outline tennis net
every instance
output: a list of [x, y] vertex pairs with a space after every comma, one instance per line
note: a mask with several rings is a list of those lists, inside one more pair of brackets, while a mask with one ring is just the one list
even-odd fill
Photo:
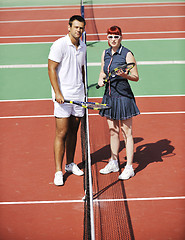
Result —
[[[86, 109], [85, 115], [82, 121], [81, 127], [82, 141], [82, 153], [85, 166], [84, 188], [85, 190], [84, 213], [84, 240], [94, 240], [96, 235], [97, 240], [119, 239], [120, 240], [135, 240], [132, 225], [131, 218], [127, 201], [122, 201], [122, 199], [127, 199], [124, 183], [118, 180], [118, 176], [115, 174], [111, 174], [105, 177], [99, 174], [99, 170], [105, 166], [105, 162], [110, 158], [109, 133], [106, 122], [105, 118], [98, 119], [99, 128], [98, 129], [98, 139], [97, 136], [97, 132], [92, 130], [97, 128], [96, 116], [90, 118], [90, 127], [89, 125], [88, 110]], [[81, 1], [81, 14], [87, 21], [88, 40], [99, 40], [98, 31], [96, 27], [96, 22], [94, 16], [94, 12], [93, 1], [89, 0]], [[87, 90], [87, 66], [86, 64], [86, 92]], [[86, 32], [84, 32], [83, 39], [86, 43]], [[91, 145], [89, 139], [89, 127], [90, 131]], [[84, 8], [84, 4], [85, 2], [85, 10]], [[93, 175], [93, 181], [91, 180]], [[93, 199], [95, 204], [93, 205]]]
[[[81, 137], [82, 155], [82, 159], [84, 163], [85, 170], [84, 171], [84, 189], [85, 193], [84, 200], [84, 235], [83, 239], [86, 240], [95, 240], [94, 223], [93, 202], [92, 180], [91, 169], [90, 145], [89, 140], [89, 128], [88, 113], [88, 109], [85, 109], [85, 114], [81, 121]], [[88, 96], [87, 95], [87, 90], [88, 86], [87, 79], [87, 60], [86, 58], [85, 77], [85, 81], [86, 97], [85, 101], [87, 101]], [[81, 0], [81, 14], [83, 18], [85, 18], [84, 13], [84, 7], [83, 0]], [[86, 33], [84, 30], [84, 33], [82, 37], [82, 39], [86, 44]]]

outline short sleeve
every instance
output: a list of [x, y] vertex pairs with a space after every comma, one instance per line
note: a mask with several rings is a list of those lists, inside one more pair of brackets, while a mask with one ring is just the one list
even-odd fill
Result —
[[48, 58], [49, 59], [56, 62], [60, 63], [62, 59], [62, 47], [63, 45], [61, 39], [58, 39], [58, 40], [54, 42], [50, 49], [50, 52]]

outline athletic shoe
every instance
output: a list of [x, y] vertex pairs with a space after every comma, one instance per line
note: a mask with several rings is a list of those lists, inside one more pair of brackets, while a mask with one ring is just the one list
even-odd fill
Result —
[[67, 172], [71, 172], [76, 175], [78, 176], [82, 176], [84, 173], [84, 172], [80, 170], [78, 166], [74, 163], [72, 163], [65, 166], [65, 171]]
[[116, 160], [110, 160], [109, 162], [104, 168], [99, 171], [101, 174], [108, 174], [112, 172], [118, 172], [119, 170], [118, 161]]
[[121, 180], [126, 180], [134, 176], [135, 175], [134, 171], [132, 167], [125, 167], [124, 171], [120, 174], [118, 178]]
[[60, 186], [64, 184], [63, 181], [63, 175], [62, 171], [57, 171], [55, 174], [54, 183], [56, 186]]

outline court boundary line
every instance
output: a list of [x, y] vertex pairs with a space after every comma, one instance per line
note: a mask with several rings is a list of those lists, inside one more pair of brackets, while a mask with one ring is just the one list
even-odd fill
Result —
[[[0, 103], [5, 102], [14, 102], [19, 101], [17, 102], [23, 101], [21, 102], [37, 101], [53, 101], [52, 98], [44, 98], [40, 99], [18, 99], [4, 100], [0, 100]], [[185, 94], [180, 94], [176, 95], [137, 95], [139, 96], [135, 95], [136, 98], [144, 98], [142, 97], [150, 98], [155, 97], [153, 98], [158, 97], [185, 97]], [[102, 99], [102, 97], [89, 97], [89, 99]]]
[[[183, 1], [181, 2], [153, 2], [145, 3], [147, 2], [129, 3], [112, 3], [104, 4], [102, 3], [98, 4], [94, 4], [93, 7], [94, 9], [105, 8], [127, 8], [150, 7], [168, 7], [185, 6], [184, 2]], [[79, 9], [80, 5], [76, 4], [72, 4], [74, 5], [48, 5], [28, 6], [24, 6], [0, 7], [0, 12], [11, 11], [35, 11], [54, 10], [58, 10], [75, 9]], [[87, 8], [91, 8], [91, 4], [85, 4], [86, 9]]]
[[[47, 68], [48, 66], [48, 64], [12, 64], [8, 65], [0, 65], [0, 69], [9, 69], [26, 68]], [[139, 61], [138, 60], [137, 65], [167, 65], [176, 64], [182, 65], [180, 64], [185, 64], [185, 60], [169, 60], [164, 61]], [[91, 62], [87, 63], [87, 65], [88, 67], [101, 66], [101, 62]]]
[[[125, 36], [126, 35], [141, 35], [154, 34], [152, 35], [157, 34], [178, 34], [185, 33], [185, 31], [181, 30], [173, 30], [171, 31], [165, 31], [149, 32], [127, 32], [121, 33]], [[13, 36], [0, 36], [0, 39], [11, 39], [28, 38], [50, 38], [59, 37], [63, 37], [67, 34], [62, 34], [60, 35], [31, 35], [15, 36], [17, 35]], [[99, 36], [105, 36], [108, 34], [104, 33], [98, 33]], [[87, 36], [96, 36], [97, 34], [95, 33], [93, 34], [87, 34]], [[99, 41], [103, 41], [105, 40], [101, 40]]]
[[[185, 196], [178, 196], [174, 197], [161, 197], [143, 198], [131, 198], [113, 199], [95, 199], [94, 198], [93, 203], [102, 202], [120, 202], [137, 201], [147, 201], [172, 200], [184, 200], [185, 198]], [[25, 205], [42, 204], [49, 204], [66, 203], [84, 203], [85, 200], [83, 198], [80, 200], [55, 200], [51, 201], [47, 200], [43, 201], [20, 201], [10, 202], [6, 201], [4, 202], [0, 202], [0, 205]]]
[[[119, 18], [121, 20], [139, 19], [160, 19], [177, 18], [185, 18], [185, 15], [170, 16], [166, 15], [168, 16], [143, 16], [127, 17], [112, 17], [100, 18], [96, 18], [96, 22], [98, 19], [99, 21], [110, 20], [117, 20]], [[34, 20], [22, 20], [4, 21], [0, 21], [0, 24], [17, 23], [25, 23], [42, 22], [59, 22], [68, 21], [68, 19], [36, 19]], [[93, 18], [86, 18], [86, 21], [93, 20], [95, 19]]]
[[[165, 1], [163, 2], [147, 2], [129, 3], [131, 2], [123, 3], [107, 3], [109, 4], [101, 3], [97, 4], [99, 3], [93, 5], [93, 8], [105, 8], [103, 7], [112, 8], [113, 6], [118, 7], [140, 7], [155, 7], [178, 6], [184, 6], [184, 2], [183, 1], [175, 2], [171, 2]], [[71, 10], [71, 7], [78, 8], [81, 6], [78, 4], [73, 4], [71, 5], [42, 5], [24, 6], [14, 6], [0, 7], [1, 10], [0, 11], [12, 11], [36, 10], [45, 10], [46, 7], [47, 8], [51, 8], [51, 10], [56, 10], [57, 7], [57, 10], [61, 8], [70, 8]], [[91, 6], [91, 4], [85, 4], [85, 7], [87, 7]], [[129, 5], [131, 6], [126, 6]], [[33, 9], [34, 8], [36, 9]], [[46, 9], [47, 10], [49, 9]]]
[[[159, 41], [174, 40], [185, 40], [185, 38], [176, 38], [172, 37], [174, 38], [154, 38], [138, 39], [124, 39], [124, 42], [137, 41], [153, 41], [151, 40], [157, 41], [155, 40]], [[2, 45], [11, 45], [26, 44], [24, 45], [29, 44], [51, 44], [55, 41], [49, 41], [43, 42], [44, 41], [40, 42], [21, 42], [5, 43], [0, 43], [0, 47]], [[94, 40], [88, 40], [87, 43], [100, 42], [107, 42], [107, 40], [98, 40], [100, 41]]]
[[[21, 116], [10, 116], [0, 117], [0, 120], [5, 119], [21, 119], [36, 118], [51, 118], [55, 116], [53, 115], [25, 115]], [[175, 111], [171, 112], [141, 112], [140, 115], [165, 115], [169, 114], [167, 115], [176, 114], [184, 114], [185, 112], [185, 111]], [[89, 113], [88, 116], [99, 116], [99, 114], [97, 113]]]

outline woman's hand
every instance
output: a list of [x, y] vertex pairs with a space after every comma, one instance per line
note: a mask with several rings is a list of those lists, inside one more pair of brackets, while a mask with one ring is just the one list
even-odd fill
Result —
[[123, 71], [122, 69], [118, 69], [120, 70], [116, 71], [116, 75], [120, 76], [124, 78], [128, 79], [129, 71], [130, 70]]
[[102, 87], [106, 84], [104, 82], [104, 78], [102, 78], [100, 77], [98, 81], [98, 85], [101, 87]]

